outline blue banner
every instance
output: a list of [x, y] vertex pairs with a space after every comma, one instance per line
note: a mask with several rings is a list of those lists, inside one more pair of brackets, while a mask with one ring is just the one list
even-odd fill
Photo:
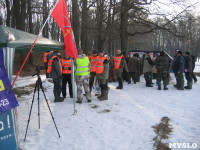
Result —
[[19, 105], [16, 98], [14, 93], [12, 89], [7, 93], [7, 90], [10, 86], [11, 85], [7, 74], [4, 66], [3, 51], [2, 47], [1, 49], [0, 47], [0, 114], [5, 111], [10, 110], [13, 108], [17, 107]]
[[11, 110], [7, 111], [6, 111], [0, 114], [0, 150], [17, 150], [17, 146], [14, 133], [13, 123], [12, 119]]

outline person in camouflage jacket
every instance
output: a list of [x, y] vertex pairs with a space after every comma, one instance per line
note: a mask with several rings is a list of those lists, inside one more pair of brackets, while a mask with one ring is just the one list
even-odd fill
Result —
[[161, 90], [161, 80], [163, 80], [164, 90], [168, 90], [167, 85], [167, 81], [169, 70], [169, 60], [167, 56], [165, 55], [164, 51], [161, 51], [160, 55], [161, 56], [157, 57], [156, 62], [157, 74], [157, 78], [158, 90]]

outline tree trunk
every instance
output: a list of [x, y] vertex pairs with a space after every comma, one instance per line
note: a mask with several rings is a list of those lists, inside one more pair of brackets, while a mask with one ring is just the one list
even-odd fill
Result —
[[97, 0], [97, 50], [102, 50], [104, 47], [105, 37], [103, 29], [103, 25], [104, 9], [104, 0]]
[[10, 18], [11, 20], [11, 12], [10, 3], [12, 3], [8, 0], [6, 0], [6, 4], [7, 14], [6, 22], [6, 26], [10, 27], [11, 23], [9, 22], [11, 22]]
[[22, 0], [14, 0], [13, 3], [14, 11], [13, 12], [14, 20], [14, 24], [13, 24], [15, 29], [15, 26], [17, 30], [18, 28], [20, 31], [20, 23], [21, 25], [20, 19], [20, 15], [21, 17], [20, 12], [20, 1]]
[[[32, 0], [29, 0], [28, 3], [28, 10], [29, 20], [28, 18], [29, 22], [29, 32], [33, 34], [34, 33], [33, 30], [32, 15], [32, 11], [31, 8], [32, 10], [31, 3]], [[29, 57], [29, 64], [32, 65], [33, 65], [33, 59], [32, 52]]]
[[122, 52], [126, 52], [128, 47], [128, 34], [127, 30], [128, 26], [128, 12], [129, 8], [128, 10], [129, 5], [128, 4], [128, 0], [122, 0], [121, 5], [121, 23], [120, 30], [121, 46], [121, 50]]
[[79, 46], [79, 28], [80, 26], [79, 17], [78, 2], [77, 0], [73, 0], [72, 3], [72, 27], [75, 39], [76, 45], [78, 48]]
[[[107, 28], [109, 33], [108, 34], [108, 53], [111, 54], [112, 54], [112, 41], [113, 29], [113, 25], [112, 20], [111, 13], [113, 2], [113, 0], [110, 0], [110, 3], [108, 15], [108, 23], [107, 21], [108, 28]], [[113, 15], [114, 17], [114, 14]]]
[[32, 0], [29, 0], [28, 3], [28, 8], [29, 22], [29, 32], [33, 34], [34, 33], [33, 29], [32, 16], [32, 9], [31, 4]]
[[20, 29], [23, 31], [25, 31], [25, 27], [26, 23], [25, 25], [26, 20], [25, 22], [26, 18], [26, 0], [21, 0], [21, 17], [20, 22], [21, 26], [20, 24]]
[[[43, 0], [43, 24], [44, 24], [48, 16], [48, 0]], [[47, 38], [49, 37], [48, 30], [48, 23], [46, 23], [46, 25], [44, 27], [43, 32], [43, 36]]]
[[88, 51], [88, 42], [87, 44], [88, 40], [87, 35], [87, 30], [88, 16], [87, 1], [88, 0], [82, 0], [83, 6], [82, 11], [82, 15], [81, 30], [81, 46], [85, 53], [86, 52]]

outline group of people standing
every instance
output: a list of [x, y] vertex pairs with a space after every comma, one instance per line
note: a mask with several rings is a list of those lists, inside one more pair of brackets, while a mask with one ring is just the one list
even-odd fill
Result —
[[[104, 53], [103, 51], [99, 51], [97, 57], [97, 51], [94, 51], [94, 55], [92, 56], [86, 56], [81, 48], [77, 49], [78, 54], [78, 58], [75, 60], [71, 59], [68, 55], [64, 55], [63, 59], [59, 52], [55, 51], [50, 52], [46, 52], [44, 55], [44, 62], [47, 73], [46, 71], [47, 78], [53, 78], [54, 88], [53, 90], [55, 99], [54, 102], [62, 102], [66, 96], [66, 84], [68, 83], [69, 87], [69, 91], [70, 97], [71, 99], [73, 96], [72, 81], [71, 72], [72, 66], [70, 65], [74, 64], [75, 75], [75, 79], [77, 88], [77, 100], [76, 102], [80, 104], [82, 103], [83, 99], [82, 86], [84, 89], [86, 98], [88, 102], [91, 102], [91, 93], [94, 80], [94, 78], [98, 79], [98, 83], [101, 88], [101, 93], [102, 94], [97, 97], [99, 100], [108, 100], [108, 86], [107, 82], [109, 69], [109, 61], [107, 57], [104, 57]], [[61, 96], [61, 91], [63, 96], [62, 98]]]
[[[176, 78], [177, 83], [175, 86], [179, 90], [188, 89], [192, 89], [192, 78], [194, 77], [195, 82], [198, 82], [193, 72], [194, 68], [194, 63], [192, 58], [189, 52], [185, 52], [185, 58], [180, 50], [176, 50], [176, 56], [171, 64], [169, 57], [162, 50], [159, 55], [155, 59], [151, 59], [151, 53], [147, 52], [142, 58], [143, 59], [139, 58], [139, 54], [135, 53], [132, 57], [127, 59], [121, 52], [121, 50], [116, 50], [116, 55], [110, 58], [106, 56], [103, 50], [97, 51], [95, 50], [90, 54], [86, 56], [81, 48], [76, 49], [78, 53], [78, 57], [76, 60], [72, 59], [66, 54], [63, 58], [59, 52], [53, 51], [44, 53], [44, 62], [46, 70], [46, 76], [53, 79], [54, 87], [53, 91], [55, 99], [54, 102], [62, 102], [66, 96], [66, 88], [67, 82], [69, 87], [69, 92], [70, 98], [73, 98], [72, 78], [71, 75], [72, 65], [74, 66], [75, 74], [75, 80], [77, 87], [77, 103], [81, 104], [83, 100], [83, 95], [82, 88], [84, 88], [86, 100], [90, 103], [91, 101], [91, 94], [95, 82], [96, 85], [97, 81], [102, 93], [96, 97], [101, 101], [108, 100], [108, 94], [109, 90], [108, 83], [108, 79], [114, 73], [118, 82], [116, 89], [123, 89], [123, 71], [127, 76], [127, 81], [129, 85], [132, 79], [134, 84], [140, 80], [140, 76], [143, 72], [146, 84], [146, 87], [153, 87], [153, 83], [152, 80], [153, 76], [152, 72], [154, 66], [157, 71], [156, 77], [158, 86], [158, 90], [161, 90], [161, 81], [163, 81], [163, 89], [168, 90], [167, 86], [169, 82], [169, 76], [170, 70], [173, 70]], [[188, 82], [184, 88], [184, 80], [183, 73], [185, 73], [186, 78]], [[63, 96], [61, 98], [61, 91]]]
[[[174, 86], [179, 90], [184, 90], [184, 88], [186, 89], [192, 89], [193, 79], [195, 83], [196, 81], [197, 83], [197, 79], [193, 71], [194, 71], [195, 65], [195, 57], [190, 55], [190, 52], [185, 52], [185, 56], [183, 56], [181, 51], [177, 49], [175, 50], [175, 54], [176, 54], [172, 63], [172, 68], [176, 78], [176, 84]], [[187, 85], [184, 87], [184, 78], [183, 74], [185, 73], [185, 77], [187, 81]]]

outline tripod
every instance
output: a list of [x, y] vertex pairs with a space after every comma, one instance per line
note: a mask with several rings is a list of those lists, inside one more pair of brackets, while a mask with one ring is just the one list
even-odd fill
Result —
[[28, 120], [27, 127], [26, 129], [24, 141], [26, 140], [26, 137], [27, 133], [30, 120], [32, 109], [34, 101], [36, 90], [37, 88], [38, 96], [38, 120], [39, 130], [40, 128], [40, 114], [39, 99], [39, 93], [40, 89], [39, 91], [40, 87], [42, 91], [44, 96], [49, 110], [53, 121], [59, 137], [60, 139], [60, 135], [57, 127], [52, 113], [50, 107], [48, 103], [48, 101], [44, 92], [43, 86], [42, 85], [42, 81], [40, 76], [40, 72], [39, 71], [35, 74], [31, 76], [33, 76], [37, 75], [38, 78], [36, 82], [33, 96], [31, 107]]

